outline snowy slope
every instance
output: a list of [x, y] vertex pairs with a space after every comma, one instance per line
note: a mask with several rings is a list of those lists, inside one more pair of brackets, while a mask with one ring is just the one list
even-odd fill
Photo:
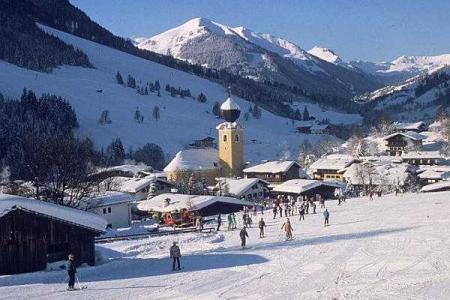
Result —
[[[266, 237], [260, 240], [257, 227], [249, 228], [248, 250], [240, 250], [238, 231], [225, 231], [209, 234], [188, 234], [150, 238], [97, 245], [97, 249], [102, 255], [104, 263], [95, 267], [82, 268], [78, 270], [79, 279], [89, 287], [85, 291], [67, 292], [62, 282], [66, 275], [64, 271], [40, 272], [0, 277], [0, 298], [5, 299], [170, 299], [399, 299], [448, 299], [450, 287], [450, 239], [448, 235], [450, 202], [450, 192], [421, 194], [385, 195], [372, 201], [365, 198], [350, 199], [340, 207], [334, 202], [326, 202], [330, 215], [330, 227], [323, 227], [322, 209], [318, 208], [318, 215], [305, 215], [305, 220], [298, 221], [298, 215], [291, 218], [294, 240], [286, 243], [281, 227], [284, 218], [272, 220], [271, 213], [266, 210]], [[181, 260], [184, 270], [173, 273], [171, 269], [171, 261], [168, 257], [169, 248], [174, 240], [179, 242], [182, 255]], [[241, 215], [236, 218], [240, 224]], [[227, 226], [225, 218], [222, 227]]]
[[231, 27], [203, 18], [195, 18], [179, 26], [145, 40], [140, 39], [136, 45], [140, 48], [171, 56], [217, 69], [226, 69], [231, 72], [242, 76], [259, 80], [277, 81], [290, 85], [296, 85], [306, 90], [325, 92], [335, 95], [351, 95], [361, 92], [372, 90], [380, 86], [373, 79], [351, 69], [342, 67], [328, 62], [310, 54], [295, 44], [284, 39], [264, 33], [259, 33], [243, 27]]
[[308, 53], [328, 62], [339, 65], [344, 64], [344, 63], [340, 57], [334, 52], [330, 49], [316, 46], [307, 51], [309, 52]]
[[[120, 137], [126, 149], [131, 146], [135, 148], [148, 143], [155, 143], [161, 145], [166, 153], [172, 156], [182, 148], [198, 139], [208, 136], [216, 137], [216, 125], [221, 122], [210, 112], [215, 101], [223, 102], [227, 94], [222, 86], [186, 73], [169, 68], [47, 27], [47, 31], [57, 36], [68, 44], [72, 44], [87, 54], [95, 69], [64, 66], [56, 69], [51, 73], [41, 73], [20, 68], [0, 60], [0, 92], [7, 97], [19, 98], [24, 86], [39, 93], [52, 93], [63, 97], [70, 101], [76, 112], [80, 123], [80, 134], [89, 136], [100, 146], [107, 146], [113, 138]], [[251, 161], [258, 161], [262, 159], [275, 159], [289, 154], [296, 155], [298, 147], [305, 137], [295, 133], [290, 121], [263, 110], [261, 120], [241, 121], [246, 129], [245, 159]], [[119, 71], [125, 79], [128, 74], [134, 75], [138, 84], [143, 85], [148, 81], [159, 80], [163, 88], [167, 83], [175, 87], [188, 88], [195, 97], [202, 92], [208, 97], [207, 103], [203, 104], [191, 99], [172, 98], [163, 90], [160, 98], [152, 93], [148, 96], [137, 95], [135, 90], [118, 85], [114, 75]], [[320, 118], [327, 118], [336, 123], [345, 123], [360, 122], [361, 118], [357, 115], [350, 115], [321, 110], [318, 105], [308, 105], [309, 114]], [[112, 125], [98, 125], [101, 112], [106, 109], [110, 111]], [[145, 117], [143, 124], [134, 123], [133, 116], [137, 106]], [[160, 107], [161, 118], [157, 121], [151, 117], [155, 104]], [[243, 110], [248, 110], [250, 103], [239, 98], [235, 99]], [[320, 137], [308, 137], [314, 142]]]

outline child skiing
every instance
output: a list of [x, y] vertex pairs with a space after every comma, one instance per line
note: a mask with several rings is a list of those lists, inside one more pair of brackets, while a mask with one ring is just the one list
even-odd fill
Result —
[[175, 271], [175, 265], [177, 262], [177, 269], [180, 270], [181, 270], [180, 265], [180, 260], [181, 254], [179, 246], [178, 247], [177, 242], [174, 241], [173, 244], [170, 249], [170, 258], [174, 259], [173, 260], [172, 269], [172, 271]]
[[324, 226], [330, 225], [329, 224], [329, 215], [330, 215], [327, 209], [325, 209], [324, 213], [323, 211], [324, 221]]
[[258, 226], [260, 230], [260, 238], [263, 238], [264, 236], [264, 227], [266, 226], [264, 221], [262, 217], [258, 224]]
[[68, 286], [68, 290], [74, 290], [75, 279], [76, 273], [77, 272], [74, 260], [75, 259], [74, 254], [69, 254], [68, 256], [68, 260], [66, 264], [66, 268], [68, 275], [69, 279]]
[[287, 218], [285, 223], [282, 225], [282, 229], [284, 229], [286, 234], [286, 240], [292, 240], [292, 233], [293, 229], [290, 222], [289, 218]]
[[241, 245], [242, 249], [244, 249], [246, 245], [246, 239], [248, 236], [248, 234], [246, 230], [246, 229], [245, 225], [242, 230], [240, 232]]

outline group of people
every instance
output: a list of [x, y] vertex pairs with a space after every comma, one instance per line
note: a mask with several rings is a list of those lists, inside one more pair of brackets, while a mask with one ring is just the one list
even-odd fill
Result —
[[[310, 199], [303, 199], [299, 197], [296, 199], [291, 196], [278, 196], [278, 198], [274, 201], [272, 210], [273, 214], [273, 219], [277, 219], [276, 218], [278, 214], [281, 219], [283, 216], [283, 211], [285, 217], [293, 216], [299, 213], [299, 220], [304, 219], [304, 215], [309, 213], [311, 208], [313, 214], [316, 214], [316, 209], [317, 207], [315, 202]], [[325, 208], [325, 201], [321, 198], [319, 202], [322, 208]]]

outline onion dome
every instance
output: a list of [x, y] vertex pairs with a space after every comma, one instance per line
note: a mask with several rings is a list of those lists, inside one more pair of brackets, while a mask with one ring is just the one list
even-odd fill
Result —
[[221, 116], [228, 122], [234, 122], [239, 118], [241, 110], [237, 103], [232, 100], [231, 96], [229, 96], [224, 103], [220, 106]]

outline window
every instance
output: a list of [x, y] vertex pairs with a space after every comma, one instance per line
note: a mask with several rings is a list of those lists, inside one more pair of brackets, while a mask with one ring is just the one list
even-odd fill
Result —
[[235, 137], [234, 141], [237, 142], [239, 142], [239, 135], [236, 134]]
[[108, 207], [108, 213], [111, 213], [111, 207]]
[[103, 208], [103, 214], [106, 214], [107, 212], [106, 208]]
[[223, 135], [223, 142], [227, 142], [227, 135]]
[[252, 197], [251, 193], [250, 195], [249, 193], [247, 196], [248, 199], [251, 199]]
[[262, 192], [258, 192], [258, 196], [260, 197], [264, 194]]

